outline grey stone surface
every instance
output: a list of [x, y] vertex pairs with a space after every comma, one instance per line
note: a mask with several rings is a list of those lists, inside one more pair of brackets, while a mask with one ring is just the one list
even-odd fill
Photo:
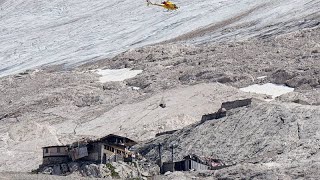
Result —
[[76, 162], [70, 162], [72, 163], [68, 163], [69, 171], [72, 173], [78, 171], [80, 168], [78, 163]]
[[277, 98], [277, 100], [287, 102], [292, 102], [304, 105], [313, 105], [320, 106], [320, 91], [318, 90], [311, 90], [307, 91], [305, 90], [301, 90], [303, 91], [298, 91], [285, 94]]
[[[215, 172], [214, 176], [224, 178], [248, 178], [252, 176], [257, 176], [256, 179], [268, 179], [279, 178], [284, 175], [290, 178], [309, 177], [309, 178], [319, 176], [320, 152], [320, 136], [317, 132], [320, 127], [320, 106], [315, 106], [301, 105], [293, 103], [282, 103], [278, 102], [266, 103], [261, 102], [250, 107], [232, 110], [227, 116], [221, 119], [193, 125], [178, 131], [171, 135], [160, 136], [143, 145], [140, 151], [142, 154], [155, 161], [158, 159], [157, 144], [161, 143], [163, 146], [163, 160], [166, 161], [170, 160], [171, 156], [169, 145], [173, 143], [179, 145], [175, 148], [174, 159], [178, 160], [189, 154], [196, 154], [202, 156], [212, 156], [230, 165], [235, 164], [236, 166], [231, 167]], [[242, 172], [243, 168], [247, 172]]]
[[[172, 88], [179, 84], [189, 85], [199, 83], [218, 82], [238, 87], [242, 87], [250, 84], [257, 83], [271, 82], [278, 84], [285, 84], [291, 87], [303, 89], [319, 88], [320, 53], [315, 52], [314, 49], [319, 49], [320, 35], [318, 25], [312, 29], [296, 31], [288, 34], [283, 34], [262, 39], [258, 38], [239, 42], [227, 42], [212, 44], [195, 45], [187, 44], [162, 44], [134, 49], [127, 51], [107, 60], [102, 60], [82, 66], [81, 70], [86, 69], [94, 69], [102, 66], [108, 68], [124, 68], [143, 69], [145, 72], [135, 78], [125, 81], [128, 85], [140, 87], [144, 91], [154, 91], [160, 89]], [[266, 78], [258, 79], [263, 76], [267, 76]]]
[[[31, 171], [39, 166], [42, 156], [41, 146], [69, 143], [84, 136], [98, 136], [119, 131], [123, 135], [143, 141], [153, 137], [156, 133], [183, 128], [172, 135], [159, 136], [159, 139], [146, 142], [142, 151], [151, 161], [156, 161], [155, 142], [174, 142], [179, 145], [174, 155], [177, 159], [189, 153], [200, 153], [199, 155], [213, 155], [228, 163], [237, 165], [226, 169], [202, 174], [172, 173], [175, 178], [185, 177], [188, 178], [205, 176], [221, 178], [270, 178], [312, 178], [317, 176], [319, 171], [319, 136], [319, 74], [320, 65], [319, 61], [320, 33], [318, 24], [312, 22], [314, 28], [297, 30], [288, 34], [261, 34], [255, 38], [239, 41], [231, 41], [197, 45], [177, 43], [153, 45], [127, 51], [112, 58], [85, 64], [74, 69], [66, 70], [58, 66], [2, 77], [0, 83], [0, 171]], [[195, 124], [203, 114], [215, 112], [224, 101], [253, 97], [236, 89], [252, 84], [268, 82], [282, 84], [296, 88], [295, 92], [279, 97], [273, 103], [258, 103], [266, 96], [255, 96], [256, 101], [250, 108], [241, 108], [228, 112], [227, 117], [199, 125]], [[91, 71], [98, 68], [132, 68], [144, 71], [134, 78], [119, 82], [100, 83], [98, 75]], [[70, 170], [83, 169], [86, 176], [107, 176], [108, 172], [100, 174], [95, 171], [101, 167], [69, 165]], [[14, 177], [28, 179], [32, 175], [5, 173], [3, 177]], [[164, 99], [166, 108], [159, 108], [159, 104]], [[166, 149], [163, 156], [168, 157], [169, 153]], [[132, 86], [141, 88], [134, 91]], [[41, 175], [35, 177], [47, 177]]]
[[61, 169], [60, 164], [55, 165], [53, 166], [53, 170], [52, 175], [61, 175], [62, 173]]

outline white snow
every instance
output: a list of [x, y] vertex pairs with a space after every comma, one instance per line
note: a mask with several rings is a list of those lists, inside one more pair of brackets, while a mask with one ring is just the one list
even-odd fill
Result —
[[[284, 1], [274, 0], [195, 0], [191, 1], [175, 0], [180, 9], [172, 12], [168, 12], [159, 7], [146, 6], [145, 0], [134, 1], [130, 0], [71, 0], [1, 0], [0, 5], [0, 76], [16, 73], [28, 69], [50, 64], [65, 64], [69, 66], [79, 64], [91, 60], [104, 59], [126, 50], [167, 40], [198, 28], [217, 23], [237, 16], [259, 5], [269, 4], [262, 9], [253, 12], [246, 18], [239, 20], [236, 24], [254, 22], [253, 29], [246, 29], [241, 32], [242, 36], [251, 36], [265, 30], [271, 30], [262, 27], [271, 27], [275, 29], [279, 27], [284, 27], [285, 23], [293, 19], [303, 19], [308, 16], [319, 12], [319, 0], [288, 0]], [[221, 33], [220, 29], [210, 37], [205, 36], [200, 41], [215, 41], [221, 37], [240, 35], [238, 31], [233, 31], [227, 34]], [[280, 22], [280, 25], [271, 26]]]
[[257, 79], [264, 79], [268, 77], [266, 76], [259, 76], [261, 77], [257, 77]]
[[140, 90], [140, 87], [131, 86], [130, 88], [133, 90], [137, 91]]
[[260, 94], [264, 94], [272, 96], [272, 98], [274, 98], [287, 93], [295, 91], [294, 90], [294, 88], [286, 87], [288, 86], [274, 84], [270, 83], [266, 83], [268, 84], [258, 85], [260, 84], [256, 84], [243, 88], [241, 88], [239, 89], [245, 92], [248, 92]]
[[99, 81], [102, 83], [116, 81], [123, 81], [127, 79], [132, 78], [141, 73], [142, 73], [143, 70], [132, 70], [128, 68], [125, 68], [121, 69], [103, 69], [105, 70], [99, 69], [95, 70], [96, 73], [102, 76], [102, 77], [99, 78]]

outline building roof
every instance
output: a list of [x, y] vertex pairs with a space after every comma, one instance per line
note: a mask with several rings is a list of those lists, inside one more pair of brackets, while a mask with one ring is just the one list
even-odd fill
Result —
[[106, 140], [111, 137], [113, 137], [125, 139], [126, 142], [122, 144], [124, 145], [127, 146], [132, 146], [138, 144], [137, 142], [129, 138], [114, 134], [109, 134], [107, 135], [99, 138], [95, 137], [87, 137], [89, 136], [84, 137], [80, 140], [76, 141], [71, 144], [63, 145], [58, 145], [42, 147], [43, 149], [45, 148], [62, 147], [68, 147], [72, 146], [85, 145], [91, 143], [98, 142], [102, 142]]
[[61, 147], [68, 147], [70, 145], [55, 145], [53, 146], [46, 146], [41, 148], [45, 149], [43, 148], [48, 148]]
[[126, 143], [125, 144], [129, 146], [132, 146], [138, 144], [137, 142], [133, 140], [126, 137], [114, 134], [109, 134], [109, 135], [99, 138], [98, 138], [94, 140], [88, 141], [91, 142], [96, 142], [103, 141], [111, 137], [122, 138], [126, 140]]

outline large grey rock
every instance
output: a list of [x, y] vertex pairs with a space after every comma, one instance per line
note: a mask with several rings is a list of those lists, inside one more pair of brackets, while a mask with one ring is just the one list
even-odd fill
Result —
[[316, 90], [313, 90], [309, 91], [291, 92], [278, 97], [276, 99], [280, 101], [287, 102], [292, 102], [304, 105], [315, 105], [319, 106], [320, 104], [320, 91]]
[[53, 167], [44, 167], [41, 172], [41, 173], [46, 174], [52, 174], [53, 172]]
[[68, 167], [71, 173], [75, 172], [80, 170], [79, 163], [75, 162], [70, 162], [69, 164], [68, 162]]
[[86, 177], [99, 178], [103, 177], [102, 176], [100, 170], [99, 165], [93, 164], [83, 164], [81, 167], [81, 174]]
[[62, 173], [61, 168], [59, 164], [53, 166], [53, 170], [52, 174], [55, 175], [61, 175]]
[[69, 169], [67, 164], [61, 164], [61, 168], [62, 174], [65, 174], [69, 172]]

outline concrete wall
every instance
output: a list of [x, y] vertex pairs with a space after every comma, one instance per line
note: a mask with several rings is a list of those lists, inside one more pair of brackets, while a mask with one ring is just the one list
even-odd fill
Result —
[[227, 110], [233, 109], [241, 107], [247, 106], [251, 104], [252, 100], [250, 97], [249, 99], [245, 99], [241, 100], [231, 101], [222, 103], [221, 108], [225, 108]]
[[201, 122], [204, 122], [210, 120], [218, 119], [226, 116], [226, 111], [224, 111], [224, 108], [222, 111], [222, 107], [218, 112], [210, 114], [203, 115], [201, 119]]
[[162, 169], [163, 172], [160, 173], [163, 173], [168, 172], [168, 171], [172, 172], [174, 167], [174, 163], [169, 162], [165, 162], [164, 164], [163, 162]]
[[101, 151], [101, 147], [100, 143], [93, 143], [87, 146], [88, 148], [88, 156], [81, 159], [85, 160], [90, 161], [100, 162], [101, 158], [101, 154], [100, 156]]
[[93, 161], [99, 161], [99, 156], [98, 152], [91, 152], [93, 153], [88, 153], [88, 156], [83, 158], [84, 160]]
[[209, 166], [202, 164], [192, 160], [186, 160], [185, 163], [185, 168], [186, 166], [187, 170], [189, 170], [193, 169], [197, 171], [200, 170], [209, 170], [210, 168]]

